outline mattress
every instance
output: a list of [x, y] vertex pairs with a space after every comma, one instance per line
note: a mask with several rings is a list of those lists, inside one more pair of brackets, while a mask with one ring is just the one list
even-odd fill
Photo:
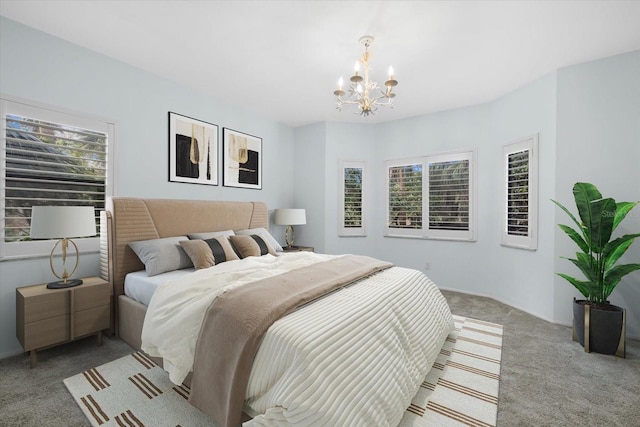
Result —
[[195, 271], [194, 267], [162, 273], [154, 276], [149, 276], [145, 270], [128, 273], [125, 278], [124, 285], [125, 295], [147, 306], [148, 306], [152, 296], [157, 288], [166, 281], [173, 280], [180, 278]]

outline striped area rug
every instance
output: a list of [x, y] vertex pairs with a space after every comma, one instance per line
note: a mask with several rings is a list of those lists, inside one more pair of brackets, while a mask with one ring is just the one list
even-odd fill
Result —
[[[496, 426], [496, 420], [503, 326], [454, 315], [455, 330], [449, 335], [432, 369], [426, 377], [399, 425], [403, 427], [462, 426]], [[66, 379], [64, 383], [81, 409], [93, 426], [170, 427], [182, 426], [186, 427], [213, 426], [212, 419], [188, 403], [189, 388], [171, 383], [166, 372], [142, 353], [137, 352]]]
[[454, 315], [455, 330], [448, 336], [438, 357], [406, 412], [399, 427], [456, 426], [488, 427], [496, 425], [501, 359], [503, 327], [500, 325]]

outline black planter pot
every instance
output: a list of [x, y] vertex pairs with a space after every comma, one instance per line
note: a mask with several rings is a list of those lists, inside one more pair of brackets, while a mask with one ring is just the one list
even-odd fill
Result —
[[584, 300], [573, 300], [573, 324], [574, 328], [573, 333], [573, 339], [578, 342], [584, 347], [586, 352], [595, 352], [603, 354], [614, 354], [620, 357], [625, 357], [626, 345], [625, 341], [626, 317], [625, 310], [612, 304], [611, 306], [612, 310], [605, 310], [596, 308], [588, 304], [584, 304]]

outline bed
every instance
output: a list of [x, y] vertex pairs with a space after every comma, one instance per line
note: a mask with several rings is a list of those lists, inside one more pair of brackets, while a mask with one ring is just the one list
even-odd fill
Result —
[[[209, 323], [213, 306], [234, 303], [224, 298], [267, 280], [283, 281], [288, 286], [297, 286], [309, 277], [333, 284], [320, 295], [311, 296], [271, 322], [265, 332], [254, 339], [256, 347], [249, 351], [251, 363], [248, 370], [229, 369], [230, 377], [246, 377], [241, 401], [247, 426], [312, 425], [397, 425], [454, 325], [446, 302], [434, 284], [420, 272], [393, 266], [366, 257], [300, 253], [275, 256], [271, 250], [263, 256], [246, 258], [195, 271], [181, 270], [178, 276], [160, 285], [148, 305], [125, 295], [125, 278], [143, 274], [145, 265], [130, 247], [136, 242], [218, 231], [268, 229], [268, 212], [265, 203], [160, 199], [120, 198], [108, 199], [101, 230], [101, 274], [112, 283], [115, 333], [135, 349], [144, 349], [169, 371], [172, 380], [192, 385], [190, 402], [224, 425], [240, 425], [236, 401], [238, 396], [236, 378], [225, 378], [231, 382], [228, 401], [211, 402], [211, 375], [220, 371], [218, 359], [225, 359], [242, 331], [224, 335], [226, 329]], [[178, 322], [166, 321], [166, 313], [175, 312], [174, 307], [167, 309], [167, 303], [182, 308], [184, 301], [196, 300], [181, 289], [201, 289], [201, 283], [217, 282], [220, 287], [207, 309], [189, 320], [200, 326], [192, 343], [180, 343], [190, 350], [172, 352], [193, 354], [193, 362], [177, 370], [171, 354], [157, 349], [176, 341], [164, 327]], [[240, 294], [234, 304], [251, 304], [249, 294]], [[257, 303], [270, 299], [270, 292], [258, 297]], [[360, 271], [356, 275], [346, 272], [347, 268]], [[325, 280], [331, 274], [339, 277]], [[142, 343], [143, 329], [146, 342]]]

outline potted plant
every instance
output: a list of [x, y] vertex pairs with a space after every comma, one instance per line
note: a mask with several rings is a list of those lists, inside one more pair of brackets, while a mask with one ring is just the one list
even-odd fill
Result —
[[566, 208], [559, 202], [551, 200], [564, 211], [575, 224], [577, 229], [562, 224], [558, 225], [578, 246], [579, 250], [576, 254], [576, 258], [566, 258], [579, 268], [587, 280], [580, 280], [563, 273], [557, 274], [572, 284], [586, 299], [573, 301], [574, 336], [586, 350], [606, 354], [614, 354], [624, 357], [625, 329], [625, 310], [609, 303], [608, 298], [622, 278], [626, 275], [640, 269], [640, 264], [636, 263], [620, 265], [615, 265], [640, 233], [628, 234], [616, 238], [612, 237], [613, 232], [626, 216], [640, 201], [632, 202], [617, 202], [611, 198], [604, 198], [593, 184], [578, 182], [572, 187], [580, 221]]

